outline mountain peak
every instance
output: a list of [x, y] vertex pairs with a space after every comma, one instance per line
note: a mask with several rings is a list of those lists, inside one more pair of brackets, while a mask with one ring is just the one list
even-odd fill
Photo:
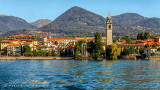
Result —
[[6, 16], [8, 15], [0, 14], [0, 16]]
[[31, 24], [36, 26], [40, 28], [41, 27], [50, 23], [52, 21], [48, 19], [40, 19], [32, 23]]

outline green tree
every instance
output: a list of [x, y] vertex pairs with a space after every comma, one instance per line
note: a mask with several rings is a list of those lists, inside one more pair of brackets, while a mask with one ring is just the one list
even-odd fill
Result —
[[134, 54], [135, 52], [135, 51], [134, 47], [130, 47], [129, 50], [129, 54]]
[[44, 56], [45, 54], [46, 53], [42, 50], [40, 50], [37, 52], [37, 56]]
[[156, 50], [159, 51], [160, 51], [160, 47]]
[[145, 32], [144, 35], [144, 39], [149, 39], [150, 37], [150, 36], [149, 32]]
[[149, 45], [147, 44], [146, 43], [145, 48], [149, 48]]
[[137, 40], [140, 40], [141, 39], [140, 35], [142, 34], [138, 33], [137, 38]]
[[131, 44], [131, 41], [128, 36], [126, 36], [121, 39], [125, 39], [127, 44]]
[[103, 49], [102, 48], [102, 43], [101, 38], [102, 40], [100, 33], [98, 31], [95, 35], [95, 39], [94, 46], [93, 56], [95, 60], [101, 55]]
[[49, 50], [46, 54], [46, 56], [52, 56], [51, 50], [50, 52]]
[[65, 50], [61, 49], [60, 52], [60, 56], [65, 56]]
[[142, 54], [144, 53], [144, 48], [141, 46], [139, 50], [139, 53]]
[[146, 39], [144, 38], [144, 34], [143, 31], [140, 35], [140, 39], [142, 40]]
[[154, 45], [153, 43], [152, 47], [157, 48], [155, 43]]
[[111, 53], [111, 45], [107, 45], [109, 46], [106, 46], [106, 57], [110, 59]]
[[23, 53], [27, 52], [31, 52], [30, 46], [28, 45], [24, 45], [23, 48]]
[[120, 54], [123, 55], [129, 55], [130, 53], [129, 54], [129, 49], [128, 48], [124, 48], [122, 53]]
[[86, 40], [78, 40], [80, 41], [76, 42], [75, 47], [75, 55], [77, 55], [81, 53], [82, 45], [82, 43], [86, 43]]
[[94, 43], [95, 42], [91, 41], [87, 43], [87, 50], [90, 54], [91, 56], [93, 54], [94, 48]]

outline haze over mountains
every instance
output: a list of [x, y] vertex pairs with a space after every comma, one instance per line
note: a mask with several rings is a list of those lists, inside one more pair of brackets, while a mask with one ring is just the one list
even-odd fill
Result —
[[[31, 24], [20, 18], [11, 16], [0, 16], [0, 31], [8, 31], [20, 29], [36, 29], [39, 31], [49, 32], [56, 33], [62, 33], [68, 35], [73, 35], [77, 36], [86, 35], [94, 35], [94, 33], [98, 31], [99, 32], [104, 36], [105, 34], [105, 25], [106, 19], [103, 17], [99, 15], [79, 7], [72, 7], [72, 8], [68, 10], [61, 15], [53, 21], [52, 22], [49, 20], [45, 19], [39, 20], [35, 22], [31, 23]], [[125, 13], [120, 15], [114, 16], [112, 16], [113, 28], [113, 33], [114, 35], [118, 35], [123, 33], [124, 35], [128, 32], [129, 33], [136, 33], [145, 31], [150, 30], [149, 32], [151, 32], [151, 30], [155, 32], [159, 32], [160, 24], [160, 18], [150, 18], [144, 17], [138, 14], [134, 13]], [[154, 28], [154, 30], [152, 29], [148, 29], [140, 30], [134, 29], [131, 27], [135, 27], [137, 26], [141, 26], [147, 28]], [[36, 28], [40, 27], [39, 28], [39, 29]]]

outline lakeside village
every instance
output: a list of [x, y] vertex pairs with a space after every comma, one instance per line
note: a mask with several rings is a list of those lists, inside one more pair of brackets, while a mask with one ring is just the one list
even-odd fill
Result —
[[40, 38], [36, 35], [13, 35], [8, 37], [8, 39], [2, 40], [1, 41], [1, 56], [15, 56], [17, 57], [22, 56], [26, 57], [49, 56], [74, 57], [76, 58], [74, 59], [93, 59], [97, 60], [106, 58], [115, 60], [118, 59], [129, 59], [133, 60], [140, 59], [159, 59], [160, 55], [160, 36], [151, 36], [148, 32], [142, 33], [137, 34], [137, 39], [131, 39], [127, 36], [123, 37], [122, 39], [118, 39], [112, 40], [112, 20], [110, 16], [107, 17], [106, 26], [106, 37], [101, 37], [100, 33], [98, 31], [95, 35], [95, 37], [46, 37]]

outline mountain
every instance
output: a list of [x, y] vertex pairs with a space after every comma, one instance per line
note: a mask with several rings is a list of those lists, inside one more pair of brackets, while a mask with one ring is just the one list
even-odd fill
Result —
[[1, 15], [0, 18], [0, 22], [3, 23], [3, 27], [8, 26], [6, 27], [10, 27], [7, 29], [3, 28], [5, 29], [1, 28], [0, 31], [2, 32], [11, 31], [12, 30], [25, 29], [37, 29], [37, 27], [33, 25], [30, 24], [24, 20], [20, 18], [12, 16], [7, 16]]
[[38, 20], [32, 23], [31, 24], [40, 28], [41, 27], [50, 23], [52, 21], [48, 19], [41, 19], [39, 20]]
[[105, 18], [104, 18], [101, 16], [91, 12], [79, 7], [72, 7], [72, 8], [68, 10], [53, 21], [47, 25], [42, 26], [39, 30], [49, 32], [57, 33], [72, 34], [77, 34], [81, 33], [79, 34], [86, 33], [93, 33], [97, 31], [103, 31], [105, 26]]
[[118, 25], [129, 26], [133, 26], [131, 27], [136, 26], [140, 26], [150, 28], [160, 28], [160, 18], [150, 18], [144, 17], [138, 14], [134, 13], [125, 13], [120, 15], [114, 16], [112, 16], [112, 21], [118, 24]]

